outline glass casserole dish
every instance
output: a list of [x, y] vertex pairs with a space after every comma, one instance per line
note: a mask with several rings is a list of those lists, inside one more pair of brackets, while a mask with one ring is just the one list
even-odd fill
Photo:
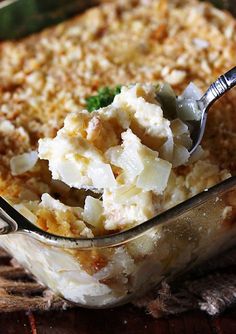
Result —
[[[74, 241], [63, 239], [59, 243], [56, 238], [51, 240], [37, 235], [33, 232], [21, 231], [1, 237], [1, 246], [10, 253], [41, 282], [58, 294], [71, 301], [85, 307], [100, 308], [115, 306], [126, 303], [131, 300], [137, 298], [166, 278], [173, 279], [177, 274], [182, 273], [207, 259], [232, 247], [236, 241], [236, 176], [227, 180], [163, 213], [149, 221], [116, 235], [101, 237], [81, 239]], [[65, 244], [63, 249], [60, 243]]]
[[146, 222], [126, 231], [113, 235], [91, 238], [81, 238], [75, 242], [65, 239], [63, 248], [57, 246], [57, 241], [44, 239], [36, 240], [35, 235], [25, 231], [15, 233], [5, 236], [1, 236], [0, 244], [8, 251], [41, 282], [63, 297], [82, 306], [97, 308], [114, 306], [122, 304], [143, 294], [166, 278], [171, 278], [210, 257], [229, 248], [235, 244], [235, 213], [236, 205], [235, 201], [236, 183], [235, 176], [212, 188], [157, 216]]

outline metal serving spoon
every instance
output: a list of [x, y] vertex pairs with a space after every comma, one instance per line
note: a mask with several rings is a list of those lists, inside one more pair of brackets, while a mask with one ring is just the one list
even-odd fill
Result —
[[[203, 192], [176, 206], [162, 213], [146, 222], [128, 230], [115, 234], [92, 238], [71, 238], [59, 236], [43, 231], [32, 223], [11, 206], [7, 201], [0, 197], [0, 235], [17, 232], [27, 234], [36, 239], [50, 245], [64, 248], [85, 248], [114, 246], [125, 242], [153, 227], [160, 224], [171, 222], [185, 212], [200, 205], [215, 196], [226, 190], [235, 187], [236, 181], [236, 177], [232, 177], [211, 188], [208, 192]], [[202, 112], [201, 120], [199, 122], [195, 122], [195, 125], [191, 134], [193, 142], [193, 145], [190, 151], [191, 155], [193, 153], [200, 142], [203, 136], [205, 128], [207, 116], [207, 112], [212, 104], [230, 89], [236, 85], [236, 67], [235, 67], [218, 78], [208, 89], [198, 102], [199, 107]]]
[[206, 123], [207, 117], [207, 113], [210, 108], [214, 102], [218, 100], [219, 98], [236, 85], [236, 66], [229, 71], [222, 75], [213, 83], [210, 86], [202, 97], [197, 102], [200, 109], [202, 113], [201, 116], [201, 120], [197, 122], [194, 122], [193, 130], [191, 132], [191, 138], [193, 143], [191, 148], [189, 152], [192, 154], [196, 149], [200, 143], [203, 137], [205, 130]]

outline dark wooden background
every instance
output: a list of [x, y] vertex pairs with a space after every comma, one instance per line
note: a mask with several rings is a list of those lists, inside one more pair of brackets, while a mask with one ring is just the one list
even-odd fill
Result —
[[106, 310], [91, 310], [78, 308], [65, 311], [52, 311], [41, 313], [28, 313], [23, 312], [11, 313], [4, 313], [0, 314], [0, 334], [81, 334], [133, 334], [131, 333], [140, 334], [146, 333], [155, 334], [213, 334], [236, 334], [236, 308], [228, 311], [218, 317], [212, 318], [199, 311], [186, 313], [180, 316], [174, 316], [167, 319], [154, 319], [143, 311], [130, 305], [118, 308]]

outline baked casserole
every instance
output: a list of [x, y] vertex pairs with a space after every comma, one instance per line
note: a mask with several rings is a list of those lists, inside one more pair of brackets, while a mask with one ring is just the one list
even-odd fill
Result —
[[[235, 65], [236, 53], [236, 20], [228, 13], [217, 9], [208, 3], [191, 0], [152, 0], [127, 1], [117, 0], [103, 3], [70, 20], [19, 41], [0, 43], [0, 194], [33, 223], [48, 232], [68, 237], [94, 238], [112, 234], [133, 228], [223, 181], [235, 174], [236, 166], [236, 115], [236, 94], [233, 90], [211, 109], [202, 146], [191, 158], [188, 151], [191, 139], [187, 125], [178, 118], [169, 119], [164, 115], [162, 103], [155, 98], [163, 87], [163, 82], [179, 96], [193, 92], [199, 96], [218, 76]], [[122, 245], [87, 249], [60, 249], [48, 246], [22, 234], [14, 234], [0, 237], [0, 244], [14, 255], [16, 259], [34, 274], [37, 279], [64, 297], [81, 305], [91, 307], [103, 307], [122, 303], [156, 285], [166, 276], [171, 276], [184, 267], [194, 265], [219, 250], [235, 244], [236, 231], [233, 221], [235, 214], [234, 194], [229, 193], [226, 199], [220, 196], [211, 203], [212, 208], [204, 205], [196, 220], [195, 213], [188, 212], [186, 217], [173, 222], [173, 226], [158, 226]], [[86, 110], [88, 98], [96, 95], [101, 87], [117, 87], [121, 87], [109, 105], [91, 112]]]

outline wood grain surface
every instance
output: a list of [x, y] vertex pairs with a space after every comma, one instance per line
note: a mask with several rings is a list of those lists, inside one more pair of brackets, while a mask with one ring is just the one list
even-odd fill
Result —
[[4, 313], [0, 314], [0, 334], [95, 334], [141, 334], [145, 333], [152, 334], [232, 334], [236, 333], [236, 308], [227, 312], [220, 316], [215, 318], [210, 317], [199, 311], [193, 312], [189, 312], [177, 317], [171, 317], [167, 319], [155, 319], [136, 308], [130, 305], [118, 308], [106, 310], [93, 310], [77, 308], [65, 311], [53, 311], [38, 313], [28, 313], [23, 312], [11, 313]]

